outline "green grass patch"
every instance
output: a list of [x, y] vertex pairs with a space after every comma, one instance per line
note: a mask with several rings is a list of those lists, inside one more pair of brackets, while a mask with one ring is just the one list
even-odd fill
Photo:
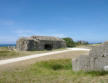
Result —
[[36, 64], [37, 66], [45, 69], [52, 70], [61, 70], [72, 69], [72, 65], [70, 60], [57, 60], [59, 61], [55, 60], [50, 60], [48, 61], [43, 61]]
[[86, 74], [89, 74], [93, 76], [101, 76], [108, 75], [108, 72], [106, 71], [92, 71], [90, 72], [86, 72]]

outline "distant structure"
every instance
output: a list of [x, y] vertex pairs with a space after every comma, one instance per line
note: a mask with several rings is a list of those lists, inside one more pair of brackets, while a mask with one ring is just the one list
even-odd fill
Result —
[[8, 46], [8, 50], [11, 51], [15, 51], [16, 50], [16, 46]]
[[87, 71], [108, 71], [108, 42], [104, 42], [103, 44], [93, 47], [89, 54], [90, 55], [84, 55], [72, 60], [72, 67], [74, 71], [78, 71], [82, 70]]
[[60, 48], [65, 48], [66, 46], [65, 41], [60, 38], [47, 36], [32, 36], [31, 37], [27, 37], [19, 38], [21, 39], [17, 40], [16, 45], [16, 49], [19, 51], [26, 51], [41, 50], [46, 50], [44, 49], [48, 50]]

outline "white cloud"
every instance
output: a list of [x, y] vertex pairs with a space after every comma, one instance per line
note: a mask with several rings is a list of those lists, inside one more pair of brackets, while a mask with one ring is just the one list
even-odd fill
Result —
[[66, 35], [61, 33], [56, 33], [58, 34], [54, 33], [53, 34], [49, 33], [46, 33], [38, 32], [31, 30], [29, 30], [25, 29], [27, 30], [23, 29], [21, 30], [17, 30], [13, 33], [16, 33], [18, 37], [24, 37], [36, 35], [45, 36], [51, 36], [60, 37], [61, 38], [66, 37]]
[[59, 38], [67, 37], [63, 34], [56, 34], [53, 36], [57, 37], [61, 37]]
[[21, 37], [24, 36], [22, 37], [28, 36], [35, 35], [35, 32], [31, 30], [17, 30], [14, 32], [18, 35], [17, 36]]

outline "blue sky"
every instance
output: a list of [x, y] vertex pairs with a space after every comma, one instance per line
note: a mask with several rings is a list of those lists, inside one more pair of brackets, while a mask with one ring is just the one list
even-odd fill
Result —
[[93, 42], [97, 42], [104, 41], [108, 40], [108, 0], [0, 0], [0, 43], [11, 43], [15, 42], [18, 38], [22, 36], [41, 35], [53, 36], [62, 37], [71, 37], [75, 40], [83, 40]]

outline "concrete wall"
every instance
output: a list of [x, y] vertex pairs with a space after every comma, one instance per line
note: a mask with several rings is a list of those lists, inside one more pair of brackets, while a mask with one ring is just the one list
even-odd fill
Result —
[[92, 48], [92, 49], [89, 54], [90, 55], [82, 56], [81, 56], [73, 60], [72, 59], [73, 70], [76, 71], [84, 70], [85, 71], [104, 71], [105, 70], [105, 66], [108, 66], [108, 42], [107, 44], [106, 42], [98, 46]]

